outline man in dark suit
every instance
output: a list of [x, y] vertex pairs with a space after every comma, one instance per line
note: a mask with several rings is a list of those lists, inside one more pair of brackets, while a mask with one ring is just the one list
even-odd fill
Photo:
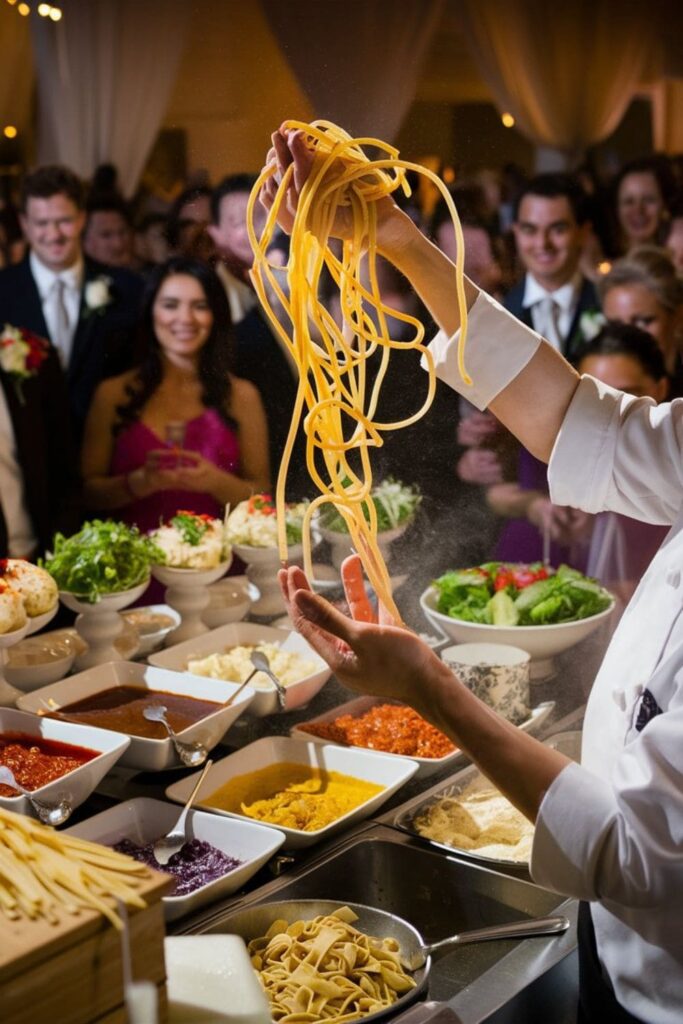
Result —
[[51, 547], [55, 530], [72, 533], [79, 524], [77, 459], [72, 441], [66, 388], [56, 351], [50, 346], [45, 358], [30, 377], [19, 382], [15, 374], [0, 370], [0, 557], [33, 557]]
[[585, 314], [597, 313], [601, 307], [593, 284], [579, 273], [579, 263], [587, 229], [585, 194], [577, 181], [566, 174], [543, 174], [532, 179], [522, 192], [517, 202], [513, 227], [518, 254], [526, 272], [524, 278], [510, 290], [503, 303], [508, 310], [543, 336], [571, 361], [585, 340], [582, 319]]
[[20, 263], [0, 271], [0, 323], [26, 328], [52, 342], [65, 372], [75, 435], [80, 436], [94, 390], [102, 379], [124, 371], [131, 364], [135, 327], [142, 288], [142, 280], [131, 272], [97, 263], [83, 256], [81, 242], [85, 219], [83, 208], [83, 185], [67, 167], [41, 167], [25, 177], [22, 190], [21, 224], [30, 247], [29, 255]]

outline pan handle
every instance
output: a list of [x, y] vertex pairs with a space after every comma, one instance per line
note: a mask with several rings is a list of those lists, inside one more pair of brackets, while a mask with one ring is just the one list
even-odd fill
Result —
[[450, 947], [469, 943], [499, 939], [518, 938], [547, 935], [559, 934], [567, 930], [570, 924], [569, 920], [563, 916], [529, 919], [463, 932], [435, 943], [423, 946], [421, 951], [425, 957]]

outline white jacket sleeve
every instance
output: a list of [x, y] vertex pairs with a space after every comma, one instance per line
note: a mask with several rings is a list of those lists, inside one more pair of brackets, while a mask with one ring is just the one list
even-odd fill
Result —
[[649, 523], [669, 525], [675, 521], [683, 503], [683, 399], [657, 406], [648, 398], [638, 399], [615, 390], [586, 375], [581, 380], [558, 435], [549, 465], [548, 477], [551, 497], [556, 504], [577, 507], [592, 513], [608, 510], [618, 512]]

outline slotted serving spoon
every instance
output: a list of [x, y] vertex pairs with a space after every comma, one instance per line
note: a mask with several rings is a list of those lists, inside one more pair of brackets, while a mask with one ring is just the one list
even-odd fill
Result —
[[149, 721], [160, 723], [164, 725], [179, 757], [183, 764], [189, 767], [199, 767], [206, 761], [208, 754], [207, 748], [198, 741], [190, 743], [180, 740], [168, 721], [166, 717], [167, 709], [165, 705], [152, 705], [143, 709], [143, 716]]
[[5, 766], [0, 766], [0, 784], [11, 786], [28, 799], [32, 807], [42, 823], [53, 827], [63, 824], [71, 815], [73, 808], [69, 801], [64, 798], [55, 804], [46, 803], [36, 798], [31, 791], [25, 788], [17, 782], [11, 769]]

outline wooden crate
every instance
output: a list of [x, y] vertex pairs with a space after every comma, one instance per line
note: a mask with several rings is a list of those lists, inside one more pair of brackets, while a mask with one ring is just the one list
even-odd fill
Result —
[[[94, 911], [83, 911], [77, 916], [63, 914], [57, 924], [52, 925], [45, 921], [9, 921], [0, 914], [0, 1018], [3, 1024], [84, 1024], [125, 1021], [120, 934], [102, 915]], [[166, 875], [150, 872], [150, 879], [138, 890], [149, 906], [144, 909], [129, 908], [129, 924], [134, 980], [152, 980], [160, 989], [160, 1022], [165, 1019], [165, 971], [163, 945], [165, 930], [161, 897], [170, 887], [171, 881]]]

